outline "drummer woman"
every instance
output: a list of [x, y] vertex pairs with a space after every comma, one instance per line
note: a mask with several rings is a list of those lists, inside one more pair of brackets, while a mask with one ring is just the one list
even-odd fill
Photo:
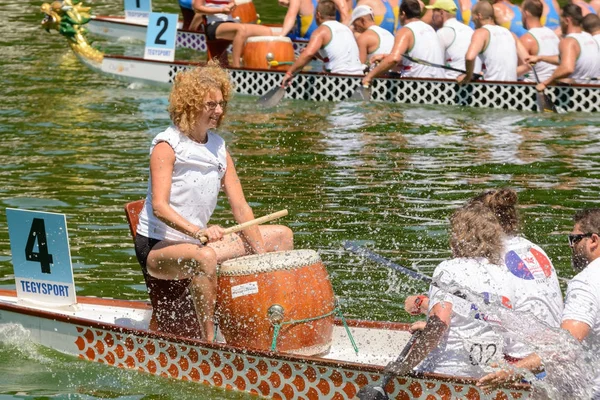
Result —
[[[257, 254], [278, 250], [293, 249], [293, 234], [289, 228], [276, 225], [248, 227], [239, 234], [224, 235], [223, 227], [207, 224], [216, 206], [219, 190], [223, 188], [235, 219], [239, 224], [254, 219], [253, 211], [246, 200], [232, 159], [222, 138], [214, 132], [223, 120], [231, 94], [231, 84], [227, 72], [212, 61], [204, 67], [178, 73], [170, 95], [168, 109], [173, 124], [153, 139], [150, 150], [150, 177], [145, 205], [141, 212], [135, 240], [136, 254], [140, 263], [150, 276], [159, 280], [190, 280], [189, 287], [204, 339], [212, 342], [214, 335], [213, 318], [217, 287], [216, 266], [222, 261], [248, 254]], [[203, 236], [209, 240], [206, 246], [200, 240]]]
[[[238, 68], [242, 65], [240, 62], [245, 42], [249, 37], [260, 36], [271, 36], [273, 34], [270, 28], [262, 25], [239, 23], [232, 17], [231, 13], [236, 6], [234, 1], [224, 0], [193, 0], [193, 6], [195, 13], [206, 14], [206, 34], [207, 40], [223, 39], [232, 41], [232, 66]], [[192, 29], [196, 28], [192, 22]]]
[[402, 365], [391, 368], [390, 372], [400, 375], [406, 374], [421, 362], [419, 369], [423, 371], [470, 377], [482, 377], [485, 372], [484, 368], [486, 364], [499, 361], [503, 356], [504, 337], [496, 334], [490, 324], [494, 319], [484, 304], [486, 299], [491, 299], [496, 307], [509, 307], [514, 294], [510, 281], [509, 273], [501, 262], [504, 251], [502, 240], [504, 234], [497, 219], [489, 208], [478, 202], [467, 204], [456, 211], [451, 218], [450, 244], [454, 258], [443, 262], [434, 270], [433, 283], [429, 291], [429, 299], [428, 321], [412, 351]]

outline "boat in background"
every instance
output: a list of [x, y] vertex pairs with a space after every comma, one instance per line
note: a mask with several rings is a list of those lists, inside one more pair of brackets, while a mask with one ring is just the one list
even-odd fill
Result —
[[[453, 105], [531, 111], [542, 111], [537, 101], [537, 92], [533, 83], [484, 81], [461, 85], [452, 80], [385, 77], [373, 81], [370, 92], [370, 100], [395, 103]], [[41, 9], [45, 16], [42, 26], [48, 30], [55, 30], [66, 36], [71, 49], [80, 60], [91, 69], [128, 82], [139, 82], [152, 85], [170, 86], [179, 71], [203, 64], [186, 61], [156, 61], [139, 58], [104, 54], [91, 46], [86, 40], [84, 26], [90, 18], [62, 18], [66, 13], [61, 6], [54, 8], [45, 2]], [[352, 94], [361, 86], [361, 77], [328, 73], [302, 72], [296, 75], [292, 84], [286, 89], [285, 98], [318, 101], [344, 101], [352, 98]], [[600, 112], [600, 86], [574, 84], [549, 87], [546, 92], [559, 110], [569, 112]], [[268, 56], [264, 61], [264, 68], [229, 68], [235, 91], [240, 94], [261, 96], [280, 85], [284, 72], [275, 70], [282, 66], [272, 68]], [[83, 6], [78, 2], [78, 7], [70, 6], [69, 13], [74, 14]]]

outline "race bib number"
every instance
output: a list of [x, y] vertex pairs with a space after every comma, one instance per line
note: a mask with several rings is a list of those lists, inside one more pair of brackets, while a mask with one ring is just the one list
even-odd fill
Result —
[[482, 342], [475, 340], [470, 340], [464, 339], [464, 347], [468, 355], [470, 364], [474, 366], [486, 366], [493, 362], [499, 362], [503, 356], [503, 343], [500, 337], [498, 341], [488, 341]]

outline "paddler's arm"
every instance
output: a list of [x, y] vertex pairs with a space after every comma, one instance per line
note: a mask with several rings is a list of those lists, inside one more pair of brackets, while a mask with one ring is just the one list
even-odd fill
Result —
[[472, 37], [469, 47], [465, 56], [465, 64], [466, 74], [460, 75], [457, 79], [458, 83], [463, 84], [469, 83], [472, 79], [475, 66], [475, 62], [476, 58], [482, 52], [485, 47], [489, 37], [489, 33], [487, 29], [483, 28], [478, 28], [480, 29], [476, 29]]
[[403, 362], [397, 364], [393, 363], [386, 368], [386, 372], [392, 373], [398, 376], [402, 376], [411, 372], [432, 350], [436, 348], [449, 327], [452, 311], [452, 304], [447, 302], [440, 302], [431, 309], [427, 323], [415, 343], [413, 348]]
[[340, 15], [340, 23], [345, 24], [343, 25], [348, 25], [350, 24], [351, 16], [351, 9], [350, 9], [346, 0], [332, 0], [334, 3]]
[[[231, 207], [234, 218], [240, 224], [254, 219], [254, 215], [252, 210], [245, 198], [241, 184], [235, 168], [234, 163], [228, 151], [227, 154], [227, 166], [225, 174], [222, 180], [222, 186], [226, 194]], [[246, 242], [251, 248], [254, 254], [258, 254], [265, 253], [265, 248], [261, 233], [257, 225], [254, 225], [243, 230], [241, 233]]]
[[401, 62], [403, 54], [404, 54], [411, 48], [414, 43], [414, 37], [411, 30], [408, 28], [404, 27], [396, 32], [394, 45], [390, 54], [385, 57], [375, 68], [364, 77], [362, 82], [364, 86], [369, 86], [374, 78], [386, 72], [391, 68]]
[[529, 371], [536, 373], [543, 371], [544, 367], [541, 359], [537, 354], [533, 353], [511, 365], [505, 367], [483, 377], [478, 381], [476, 385], [481, 388], [487, 393], [508, 383], [520, 381], [523, 377], [525, 371]]
[[526, 72], [531, 68], [530, 64], [525, 61], [529, 56], [529, 52], [528, 51], [520, 39], [513, 33], [512, 33], [516, 46], [518, 62], [517, 73], [517, 77], [522, 75]]
[[[282, 29], [280, 36], [287, 36], [295, 26], [297, 17], [300, 11], [301, 0], [289, 0], [288, 4], [288, 8], [283, 22]], [[280, 4], [282, 3], [280, 0]]]
[[517, 68], [517, 75], [518, 77], [523, 75], [531, 69], [531, 65], [528, 61], [532, 54], [539, 52], [539, 47], [535, 38], [528, 32], [522, 36], [517, 40], [521, 43], [526, 54], [523, 55], [523, 61], [524, 63]]
[[290, 66], [285, 75], [282, 84], [285, 88], [290, 82], [295, 72], [300, 70], [311, 61], [318, 52], [322, 46], [330, 41], [331, 37], [330, 29], [326, 25], [322, 25], [314, 31], [306, 47], [295, 61], [293, 65]]
[[559, 52], [560, 56], [551, 56], [553, 57], [546, 56], [538, 57], [537, 61], [542, 61], [552, 63], [551, 61], [559, 61], [558, 67], [554, 71], [550, 77], [535, 87], [539, 91], [543, 91], [548, 86], [557, 80], [567, 78], [574, 72], [576, 60], [579, 55], [579, 46], [575, 38], [566, 38], [559, 42]]

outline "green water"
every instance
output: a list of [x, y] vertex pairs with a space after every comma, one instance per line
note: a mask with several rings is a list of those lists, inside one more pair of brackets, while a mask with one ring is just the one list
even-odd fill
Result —
[[[350, 103], [315, 103], [285, 100], [277, 111], [266, 113], [256, 107], [254, 97], [235, 97], [222, 133], [235, 160], [248, 199], [258, 216], [287, 207], [291, 214], [281, 221], [295, 230], [296, 247], [319, 250], [347, 316], [368, 319], [409, 320], [401, 308], [406, 294], [427, 290], [384, 268], [361, 260], [342, 250], [341, 242], [353, 239], [404, 265], [415, 265], [430, 273], [437, 263], [450, 255], [447, 242], [448, 217], [455, 207], [485, 188], [510, 185], [519, 191], [524, 235], [543, 246], [564, 278], [572, 277], [566, 238], [575, 209], [598, 204], [600, 160], [600, 116], [588, 114], [542, 115], [514, 112], [440, 107]], [[31, 3], [0, 1], [0, 21], [3, 31], [0, 41], [0, 205], [66, 214], [78, 294], [142, 300], [147, 297], [123, 213], [124, 203], [145, 197], [149, 145], [152, 137], [168, 125], [167, 91], [146, 87], [132, 87], [87, 71], [68, 50], [64, 39], [40, 29], [39, 2]], [[0, 395], [4, 398], [153, 398], [241, 398], [245, 396], [83, 362], [32, 346], [18, 327], [0, 326]], [[5, 211], [0, 212], [0, 288], [14, 288]], [[274, 2], [255, 2], [264, 22], [276, 22], [283, 12]], [[227, 227], [233, 223], [227, 204], [221, 200], [213, 221]], [[93, 6], [97, 14], [120, 14], [121, 3], [114, 0]], [[141, 52], [131, 43], [115, 45], [98, 41], [99, 46]], [[154, 10], [176, 12], [176, 4], [154, 1]]]

